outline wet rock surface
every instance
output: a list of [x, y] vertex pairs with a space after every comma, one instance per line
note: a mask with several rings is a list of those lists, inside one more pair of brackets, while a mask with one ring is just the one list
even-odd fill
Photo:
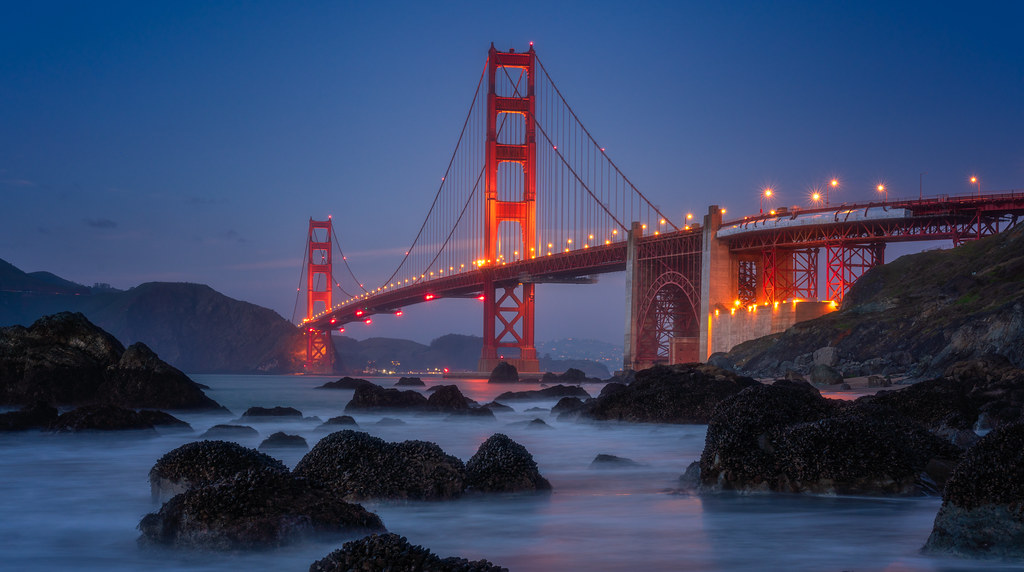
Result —
[[428, 549], [418, 545], [411, 545], [406, 538], [392, 533], [387, 534], [373, 534], [358, 540], [347, 542], [340, 548], [310, 566], [309, 572], [344, 572], [358, 570], [419, 571], [454, 572], [507, 572], [507, 569], [484, 560], [471, 561], [456, 557], [440, 558]]
[[466, 464], [466, 479], [467, 489], [474, 492], [489, 493], [540, 491], [551, 491], [551, 485], [540, 473], [532, 456], [525, 447], [503, 434], [497, 433], [488, 438]]
[[141, 410], [137, 412], [145, 421], [164, 432], [191, 432], [192, 428], [190, 424], [175, 417], [165, 412], [156, 410]]
[[14, 411], [0, 414], [0, 432], [7, 431], [23, 431], [35, 429], [47, 429], [58, 419], [58, 410], [45, 402], [41, 401]]
[[230, 442], [212, 440], [206, 440], [185, 444], [165, 454], [154, 464], [149, 473], [149, 479], [153, 498], [163, 501], [192, 488], [210, 485], [246, 471], [262, 471], [280, 473], [287, 473], [288, 469], [281, 461], [258, 451]]
[[326, 383], [318, 387], [317, 389], [343, 389], [352, 390], [369, 385], [374, 385], [373, 383], [367, 380], [345, 376], [336, 381]]
[[309, 449], [308, 445], [305, 439], [298, 435], [292, 435], [281, 432], [275, 432], [261, 442], [258, 448], [261, 450], [286, 449], [301, 449], [305, 450]]
[[556, 399], [564, 397], [576, 397], [589, 400], [590, 396], [586, 390], [578, 386], [570, 385], [557, 385], [537, 390], [533, 390], [513, 392], [506, 392], [495, 397], [495, 401], [539, 400], [546, 399]]
[[76, 405], [109, 403], [129, 408], [150, 408], [180, 410], [215, 410], [223, 408], [204, 394], [199, 386], [178, 370], [161, 360], [144, 344], [134, 344], [126, 350], [114, 337], [90, 322], [80, 313], [64, 312], [41, 318], [28, 328], [16, 326], [0, 329], [0, 404], [11, 405], [27, 404], [42, 401], [56, 405]]
[[635, 381], [627, 386], [613, 390], [587, 402], [581, 410], [581, 417], [599, 420], [611, 420], [653, 423], [687, 423], [700, 424], [707, 423], [716, 405], [723, 400], [758, 382], [714, 366], [695, 364], [670, 366], [656, 366], [636, 373]]
[[1001, 558], [1024, 559], [1024, 422], [1000, 427], [983, 437], [975, 446], [968, 450], [953, 472], [943, 492], [943, 502], [934, 522], [933, 530], [924, 548], [927, 553], [937, 554], [942, 553], [971, 558]]
[[211, 427], [200, 436], [204, 439], [238, 439], [255, 437], [259, 436], [259, 432], [250, 426], [226, 424], [218, 424]]
[[345, 408], [345, 412], [360, 411], [418, 410], [426, 409], [427, 398], [413, 390], [400, 390], [392, 388], [384, 388], [371, 384], [357, 387], [352, 398]]
[[945, 467], [959, 458], [960, 450], [892, 409], [868, 404], [850, 405], [824, 398], [806, 382], [780, 381], [773, 385], [753, 386], [722, 402], [709, 423], [705, 447], [700, 460], [700, 479], [704, 491], [728, 490], [828, 494], [913, 495], [938, 492], [945, 477]]
[[519, 381], [519, 376], [517, 368], [513, 365], [506, 362], [499, 362], [489, 375], [488, 382], [493, 383], [515, 383]]
[[247, 421], [254, 420], [258, 420], [261, 418], [270, 418], [291, 417], [302, 418], [302, 413], [298, 410], [291, 407], [287, 407], [277, 406], [270, 408], [255, 406], [246, 410], [242, 415], [242, 419]]
[[145, 515], [138, 526], [142, 534], [140, 542], [191, 548], [219, 550], [252, 549], [275, 547], [308, 538], [383, 531], [384, 527], [379, 517], [357, 504], [347, 503], [316, 482], [275, 471], [251, 470], [236, 474], [210, 485], [190, 489], [175, 496], [165, 503], [158, 512]]
[[344, 415], [340, 416], [332, 417], [316, 428], [319, 430], [329, 430], [334, 431], [346, 427], [358, 428], [358, 424], [352, 416]]
[[420, 387], [424, 387], [425, 385], [421, 378], [417, 377], [401, 377], [395, 384], [395, 386]]
[[114, 431], [137, 430], [155, 435], [156, 431], [152, 422], [147, 417], [133, 410], [111, 405], [88, 405], [74, 409], [59, 416], [52, 426], [53, 431], [63, 433], [86, 431]]
[[295, 466], [294, 473], [298, 476], [307, 477], [322, 482], [335, 494], [350, 500], [377, 499], [441, 500], [458, 497], [465, 487], [466, 469], [461, 460], [446, 453], [435, 444], [422, 441], [409, 441], [390, 443], [362, 432], [343, 430], [324, 437]]
[[609, 454], [598, 454], [588, 467], [592, 469], [616, 469], [637, 468], [642, 467], [642, 465], [630, 459]]

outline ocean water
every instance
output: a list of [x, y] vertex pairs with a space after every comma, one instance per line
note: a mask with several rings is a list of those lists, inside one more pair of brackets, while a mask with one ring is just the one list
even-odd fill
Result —
[[[484, 558], [513, 570], [663, 570], [952, 571], [1021, 569], [1015, 564], [928, 557], [920, 554], [940, 503], [936, 498], [899, 499], [776, 495], [688, 495], [676, 490], [677, 479], [703, 448], [706, 426], [557, 422], [547, 411], [556, 401], [508, 402], [516, 411], [499, 413], [496, 421], [445, 420], [442, 416], [353, 414], [362, 430], [390, 441], [418, 439], [436, 442], [447, 452], [467, 461], [482, 441], [500, 431], [528, 448], [554, 489], [553, 495], [474, 496], [448, 502], [368, 502], [363, 505], [380, 515], [388, 529], [445, 557]], [[235, 421], [249, 406], [293, 406], [308, 418], [340, 416], [353, 391], [314, 389], [334, 377], [193, 375], [193, 379], [210, 387], [207, 393], [234, 413], [178, 415], [193, 426], [194, 433], [171, 433], [150, 437], [128, 434], [57, 435], [40, 433], [0, 434], [0, 570], [302, 570], [351, 538], [311, 541], [277, 550], [223, 553], [139, 547], [137, 525], [142, 516], [159, 508], [151, 499], [147, 476], [155, 461], [167, 451], [195, 439], [211, 425]], [[252, 448], [276, 430], [304, 436], [311, 446], [326, 433], [315, 430], [319, 422], [308, 420], [251, 422], [261, 436], [239, 442]], [[483, 404], [503, 391], [537, 389], [539, 385], [494, 385], [481, 380], [447, 380], [424, 378], [428, 385], [457, 383], [467, 396]], [[590, 469], [590, 463], [599, 452], [630, 458], [643, 466], [631, 469]], [[304, 450], [274, 455], [294, 467]], [[376, 426], [382, 417], [402, 418], [404, 425]], [[533, 430], [523, 423], [538, 417], [551, 427]], [[389, 387], [396, 378], [370, 378]], [[594, 396], [602, 385], [588, 385], [584, 387]]]

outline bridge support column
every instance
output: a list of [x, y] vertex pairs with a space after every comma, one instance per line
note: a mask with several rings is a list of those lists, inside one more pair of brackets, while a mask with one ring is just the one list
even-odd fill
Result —
[[[325, 221], [317, 221], [310, 219], [309, 224], [307, 250], [307, 303], [306, 322], [311, 321], [318, 312], [328, 311], [332, 306], [332, 239], [333, 231], [332, 218]], [[323, 331], [310, 327], [304, 332], [307, 339], [306, 360], [304, 365], [306, 373], [332, 373], [335, 353], [332, 343], [330, 330]]]
[[637, 242], [643, 232], [641, 223], [633, 222], [631, 228], [628, 232], [627, 241], [625, 280], [626, 321], [624, 331], [624, 342], [623, 371], [627, 372], [635, 369], [637, 365], [636, 360], [639, 336], [637, 315], [639, 311], [640, 293], [638, 289], [640, 285], [639, 273], [639, 265], [637, 259]]
[[719, 206], [713, 204], [704, 218], [702, 249], [700, 300], [699, 359], [705, 362], [710, 355], [713, 317], [715, 311], [727, 311], [733, 304], [739, 289], [739, 274], [740, 262], [738, 257], [729, 252], [728, 245], [718, 239], [716, 234], [722, 223], [722, 214]]
[[876, 266], [884, 264], [885, 242], [876, 242], [867, 244], [830, 244], [826, 247], [827, 257], [826, 267], [827, 279], [827, 300], [841, 302], [846, 292], [853, 283], [868, 270]]

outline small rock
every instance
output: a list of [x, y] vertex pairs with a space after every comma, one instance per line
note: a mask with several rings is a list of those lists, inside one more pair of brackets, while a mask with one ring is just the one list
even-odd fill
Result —
[[519, 377], [517, 368], [507, 362], [501, 361], [492, 371], [488, 380], [491, 383], [515, 383], [519, 381]]
[[222, 424], [217, 424], [208, 429], [200, 438], [207, 439], [239, 439], [259, 436], [259, 432], [250, 426]]
[[261, 450], [274, 449], [292, 449], [299, 448], [305, 450], [309, 448], [307, 442], [303, 437], [296, 435], [290, 435], [283, 432], [274, 432], [257, 447]]

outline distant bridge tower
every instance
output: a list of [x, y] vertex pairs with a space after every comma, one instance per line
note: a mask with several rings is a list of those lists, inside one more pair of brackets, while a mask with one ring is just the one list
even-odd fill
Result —
[[[329, 310], [332, 306], [332, 249], [333, 229], [331, 217], [324, 221], [316, 221], [311, 218], [309, 224], [307, 252], [307, 302], [306, 321], [312, 321], [317, 314]], [[332, 371], [334, 354], [330, 329], [321, 330], [311, 327], [306, 327], [307, 347], [305, 368], [307, 372], [317, 372], [328, 373]]]
[[[534, 284], [529, 283], [495, 286], [490, 269], [504, 262], [500, 256], [499, 230], [502, 223], [517, 223], [520, 231], [519, 258], [528, 259], [536, 256], [536, 147], [535, 124], [535, 53], [532, 46], [527, 53], [497, 52], [492, 43], [488, 59], [487, 125], [485, 170], [484, 263], [484, 338], [479, 370], [490, 371], [501, 361], [508, 361], [522, 371], [535, 372], [539, 370], [534, 337]], [[496, 92], [496, 74], [500, 68], [513, 68], [526, 71], [526, 87], [515, 89], [513, 93], [499, 96]], [[498, 189], [498, 166], [503, 163], [518, 165], [522, 172], [522, 189], [518, 197], [509, 196], [517, 189]], [[502, 131], [525, 134], [523, 141], [499, 142], [498, 129], [499, 114], [513, 114], [522, 116], [523, 128]], [[503, 121], [513, 122], [516, 118], [503, 116]], [[503, 355], [506, 349], [513, 355]]]

